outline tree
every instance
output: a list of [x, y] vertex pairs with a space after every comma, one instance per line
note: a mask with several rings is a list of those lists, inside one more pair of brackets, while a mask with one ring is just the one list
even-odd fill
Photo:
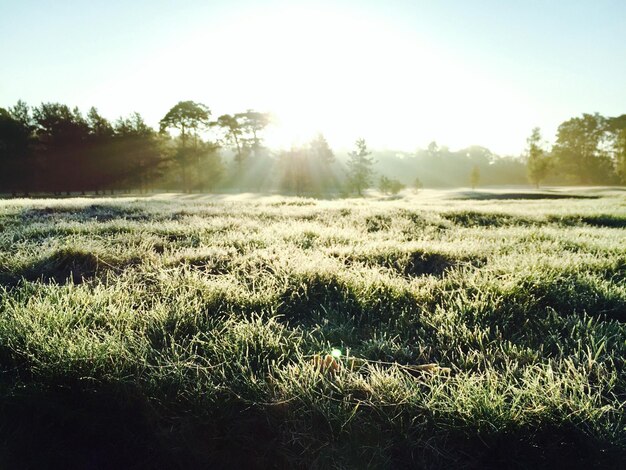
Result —
[[9, 191], [15, 195], [18, 191], [22, 190], [28, 193], [29, 189], [33, 189], [33, 177], [37, 172], [34, 166], [35, 162], [33, 158], [33, 137], [34, 123], [31, 116], [29, 107], [22, 101], [18, 101], [17, 105], [9, 109], [0, 108], [0, 192]]
[[112, 138], [115, 132], [112, 125], [107, 119], [100, 115], [98, 111], [95, 107], [91, 107], [87, 115], [86, 120], [89, 127], [89, 134], [95, 139], [102, 141], [106, 141]]
[[541, 183], [547, 176], [550, 165], [549, 166], [550, 161], [542, 147], [542, 139], [539, 127], [535, 127], [532, 131], [530, 136], [527, 140], [527, 144], [528, 146], [526, 150], [527, 164], [527, 173], [529, 181], [538, 188]]
[[[208, 107], [203, 104], [192, 101], [181, 101], [169, 110], [167, 114], [161, 119], [160, 124], [161, 133], [168, 129], [173, 128], [180, 131], [180, 143], [176, 157], [181, 167], [181, 170], [184, 190], [188, 191], [190, 187], [187, 169], [191, 160], [196, 157], [199, 149], [198, 144], [198, 132], [208, 127], [211, 113]], [[191, 146], [188, 143], [190, 136], [192, 140]]]
[[149, 126], [145, 122], [140, 114], [135, 112], [125, 119], [119, 118], [115, 126], [115, 160], [111, 162], [106, 176], [110, 189], [113, 189], [112, 184], [122, 185], [129, 189], [136, 188], [143, 192], [148, 189], [149, 185], [160, 175], [161, 168], [165, 161], [165, 154], [163, 148], [163, 143], [158, 134]]
[[352, 189], [356, 191], [359, 196], [362, 196], [363, 191], [367, 186], [371, 184], [371, 180], [373, 173], [372, 167], [374, 162], [374, 160], [370, 157], [371, 153], [367, 148], [365, 140], [361, 138], [355, 142], [355, 150], [349, 153], [349, 159], [347, 163], [348, 171], [348, 180]]
[[487, 148], [478, 145], [474, 145], [467, 148], [461, 150], [466, 156], [470, 163], [480, 166], [484, 167], [492, 163], [495, 157], [493, 153]]
[[292, 146], [290, 150], [279, 152], [278, 164], [280, 173], [280, 184], [281, 188], [299, 195], [306, 193], [311, 193], [318, 195], [328, 190], [336, 181], [330, 167], [335, 160], [334, 154], [322, 134], [318, 134], [313, 140], [303, 146]]
[[383, 175], [382, 175], [379, 180], [378, 186], [380, 191], [385, 194], [388, 194], [390, 190], [391, 184], [391, 180], [387, 177]]
[[391, 182], [390, 190], [391, 194], [395, 196], [396, 195], [406, 187], [403, 183], [396, 179], [392, 179]]
[[[236, 172], [235, 176], [241, 186], [252, 181], [246, 181], [248, 176], [245, 171], [245, 165], [252, 154], [257, 158], [256, 163], [261, 164], [259, 158], [263, 156], [268, 157], [268, 152], [264, 152], [262, 132], [272, 121], [271, 114], [259, 112], [250, 109], [245, 112], [232, 115], [226, 114], [219, 116], [217, 120], [210, 125], [221, 129], [222, 135], [219, 140], [223, 143], [231, 147], [234, 152], [234, 158], [236, 166]], [[258, 182], [260, 178], [255, 178]]]
[[[262, 113], [249, 109], [243, 113], [238, 113], [233, 116], [242, 137], [243, 145], [250, 148], [254, 152], [255, 156], [258, 156], [262, 148], [262, 139], [260, 134], [272, 121], [270, 113]], [[229, 130], [232, 123], [229, 123]]]
[[626, 184], [626, 128], [617, 131], [614, 145], [615, 153], [616, 167], [616, 171], [619, 177], [622, 184]]
[[622, 184], [626, 184], [626, 113], [620, 116], [607, 119], [607, 126], [616, 173], [619, 180]]
[[313, 176], [316, 190], [326, 193], [332, 189], [337, 189], [338, 183], [336, 176], [333, 172], [331, 167], [335, 161], [335, 156], [323, 134], [319, 133], [310, 142], [308, 148], [309, 158], [311, 162], [311, 167], [315, 174]]
[[608, 139], [606, 118], [596, 113], [594, 114], [584, 114], [580, 117], [573, 118], [562, 123], [558, 128], [556, 141], [553, 150], [559, 170], [573, 182], [583, 184], [607, 183], [612, 179], [613, 167], [609, 154], [605, 148]]
[[211, 113], [208, 107], [202, 104], [191, 101], [181, 101], [169, 110], [167, 114], [160, 120], [161, 131], [171, 128], [177, 129], [181, 132], [182, 142], [185, 146], [190, 131], [192, 136], [198, 131], [208, 126]]
[[475, 189], [478, 184], [480, 180], [480, 171], [478, 165], [474, 165], [471, 170], [470, 175], [470, 183], [472, 190], [476, 190]]
[[413, 189], [415, 193], [419, 193], [419, 191], [423, 189], [423, 184], [420, 178], [418, 177], [416, 177], [413, 182]]
[[432, 158], [437, 157], [439, 154], [439, 147], [435, 140], [429, 143], [427, 148], [428, 156]]
[[224, 170], [223, 164], [219, 152], [219, 146], [212, 142], [201, 142], [198, 151], [198, 171], [197, 176], [194, 182], [194, 189], [201, 191], [212, 191], [223, 176]]
[[235, 147], [235, 160], [239, 169], [240, 177], [245, 158], [247, 157], [248, 149], [244, 144], [245, 144], [243, 137], [243, 130], [238, 119], [234, 115], [225, 114], [220, 116], [216, 121], [210, 124], [214, 126], [217, 126], [223, 130], [224, 134], [223, 140]]
[[319, 133], [317, 135], [309, 144], [310, 151], [313, 159], [316, 161], [326, 165], [329, 165], [335, 161], [335, 157], [333, 152], [325, 138], [323, 134]]
[[87, 171], [85, 176], [89, 179], [90, 187], [95, 190], [96, 194], [107, 186], [109, 182], [107, 178], [111, 171], [111, 167], [117, 156], [113, 154], [115, 131], [113, 126], [107, 119], [100, 115], [95, 107], [91, 107], [87, 114], [86, 119], [88, 127], [88, 135], [86, 147]]
[[387, 194], [391, 193], [393, 195], [397, 195], [401, 190], [405, 188], [405, 185], [400, 182], [399, 180], [395, 179], [391, 179], [383, 175], [379, 180], [379, 188], [383, 193]]
[[34, 109], [33, 114], [36, 125], [36, 132], [39, 142], [39, 153], [45, 155], [46, 168], [44, 169], [46, 179], [40, 183], [47, 189], [57, 192], [64, 191], [68, 194], [72, 191], [79, 191], [83, 192], [90, 183], [89, 159], [85, 157], [90, 133], [89, 125], [78, 108], [71, 109], [65, 105], [57, 103], [43, 103], [38, 107]]
[[312, 189], [312, 174], [310, 166], [310, 156], [307, 148], [294, 146], [290, 150], [279, 153], [279, 166], [281, 169], [281, 187], [290, 192], [295, 192], [296, 195], [300, 196]]

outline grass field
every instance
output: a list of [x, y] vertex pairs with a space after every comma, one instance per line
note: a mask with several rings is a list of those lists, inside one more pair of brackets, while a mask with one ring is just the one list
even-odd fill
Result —
[[408, 468], [513, 468], [596, 465], [617, 468], [626, 458], [626, 192], [617, 190], [526, 192], [427, 191], [397, 199], [314, 200], [273, 196], [156, 196], [143, 198], [0, 200], [0, 468]]

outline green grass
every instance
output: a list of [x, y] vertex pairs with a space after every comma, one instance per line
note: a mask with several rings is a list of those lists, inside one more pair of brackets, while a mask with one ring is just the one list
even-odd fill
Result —
[[[230, 196], [20, 200], [0, 200], [0, 468], [204, 468], [208, 467], [351, 468], [506, 468], [598, 466], [617, 467], [626, 457], [626, 193], [598, 190], [593, 192], [508, 194], [425, 192], [405, 198], [326, 201], [299, 198]], [[342, 350], [338, 368], [332, 371], [319, 365], [334, 347]], [[416, 366], [438, 364], [426, 371]]]

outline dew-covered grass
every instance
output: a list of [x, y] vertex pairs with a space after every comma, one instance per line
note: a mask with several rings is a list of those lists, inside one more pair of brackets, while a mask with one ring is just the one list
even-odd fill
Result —
[[0, 466], [4, 468], [512, 468], [591, 465], [613, 467], [626, 458], [626, 192], [561, 190], [548, 193], [462, 192], [427, 191], [394, 199], [321, 200], [272, 196], [159, 196], [131, 198], [0, 200]]

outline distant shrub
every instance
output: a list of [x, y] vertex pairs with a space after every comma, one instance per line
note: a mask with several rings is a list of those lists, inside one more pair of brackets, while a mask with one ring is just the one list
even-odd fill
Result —
[[379, 180], [379, 188], [382, 193], [396, 195], [406, 187], [400, 181], [396, 179], [391, 179], [385, 176], [381, 176]]

